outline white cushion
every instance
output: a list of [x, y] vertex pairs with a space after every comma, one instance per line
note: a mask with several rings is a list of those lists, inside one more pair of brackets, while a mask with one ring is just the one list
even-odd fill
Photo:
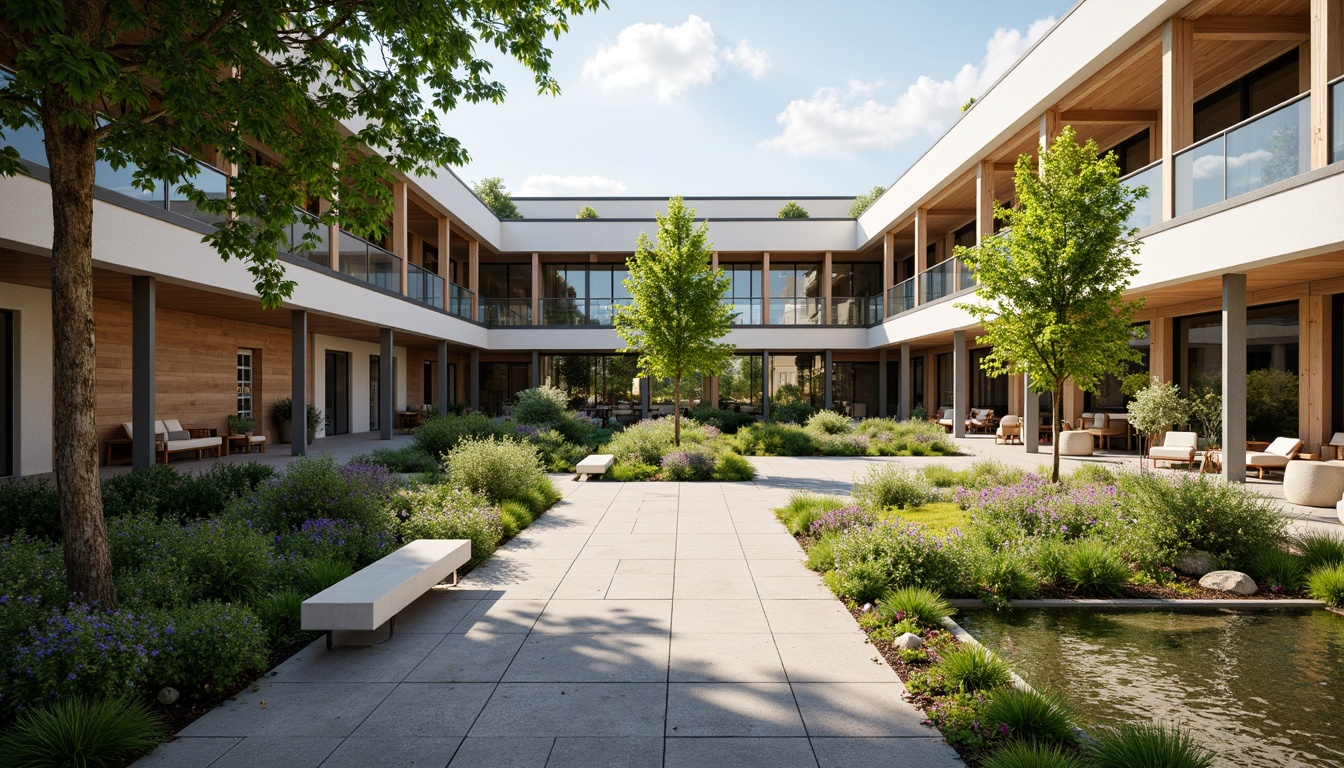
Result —
[[1107, 416], [1103, 413], [1098, 413], [1092, 415], [1092, 428], [1101, 429], [1106, 427]]
[[165, 435], [169, 430], [164, 421], [162, 420], [156, 420], [154, 428], [156, 435]]
[[220, 446], [222, 443], [222, 438], [216, 437], [206, 437], [183, 440], [170, 440], [166, 442], [168, 452], [173, 452], [181, 450], [192, 450]]
[[132, 422], [122, 422], [122, 427], [125, 433], [127, 438], [133, 439], [133, 427]]
[[1291, 457], [1301, 446], [1303, 442], [1295, 438], [1285, 437], [1278, 437], [1265, 449], [1264, 453], [1274, 454], [1285, 457]]
[[1019, 426], [1021, 422], [1020, 417], [1013, 415], [1006, 415], [999, 422], [1000, 426]]
[[162, 422], [165, 426], [167, 431], [186, 431], [178, 419], [167, 419]]
[[1327, 445], [1344, 447], [1344, 433], [1334, 433]]
[[1263, 467], [1267, 468], [1276, 467], [1286, 467], [1290, 461], [1288, 457], [1277, 453], [1272, 453], [1267, 452], [1247, 452], [1246, 457], [1246, 465], [1249, 467]]
[[1174, 431], [1166, 433], [1162, 448], [1184, 448], [1195, 449], [1198, 445], [1198, 434], [1194, 432], [1179, 432]]
[[1149, 454], [1152, 459], [1183, 461], [1193, 461], [1194, 449], [1186, 447], [1178, 447], [1158, 446], [1150, 449]]
[[256, 434], [249, 436], [250, 443], [263, 443], [267, 441], [267, 437], [264, 435], [259, 435]]

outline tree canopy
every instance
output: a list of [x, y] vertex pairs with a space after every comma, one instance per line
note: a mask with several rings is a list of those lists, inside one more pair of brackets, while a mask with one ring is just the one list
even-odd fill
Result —
[[599, 219], [599, 214], [591, 205], [584, 205], [579, 211], [575, 218], [580, 219]]
[[699, 373], [708, 376], [718, 375], [730, 360], [735, 347], [720, 341], [731, 330], [732, 312], [722, 301], [731, 283], [722, 271], [710, 269], [712, 246], [708, 241], [708, 223], [695, 224], [695, 210], [686, 208], [680, 196], [670, 199], [665, 213], [656, 213], [658, 227], [656, 242], [641, 233], [634, 256], [629, 261], [629, 276], [623, 283], [633, 299], [630, 305], [615, 308], [614, 328], [628, 346], [622, 351], [638, 353], [641, 373], [654, 378], [672, 378], [674, 387], [674, 437], [679, 446], [681, 381], [684, 377]]
[[521, 219], [523, 216], [513, 201], [511, 193], [507, 190], [501, 177], [488, 177], [477, 182], [472, 185], [473, 190], [485, 205], [489, 208], [501, 219]]
[[[958, 305], [980, 320], [986, 331], [978, 341], [993, 345], [981, 364], [990, 375], [1027, 374], [1035, 391], [1052, 391], [1053, 424], [1057, 436], [1060, 423], [1059, 409], [1065, 385], [1071, 380], [1085, 391], [1095, 391], [1101, 377], [1125, 372], [1125, 362], [1142, 360], [1131, 344], [1133, 319], [1143, 301], [1125, 301], [1124, 294], [1137, 270], [1132, 257], [1140, 246], [1136, 231], [1126, 224], [1146, 189], [1132, 190], [1119, 182], [1119, 168], [1113, 153], [1100, 158], [1094, 141], [1079, 146], [1074, 130], [1067, 126], [1052, 146], [1045, 149], [1039, 163], [1028, 155], [1020, 157], [1015, 168], [1016, 205], [1011, 209], [995, 204], [995, 215], [1007, 224], [1005, 231], [985, 237], [978, 247], [955, 249], [980, 282], [973, 301]], [[1054, 480], [1059, 476], [1058, 438], [1054, 444]]]
[[778, 218], [783, 219], [806, 219], [810, 218], [808, 211], [801, 205], [796, 202], [791, 200], [781, 207], [778, 213]]
[[849, 216], [857, 219], [886, 191], [886, 187], [878, 185], [872, 188], [868, 193], [862, 194], [856, 197], [848, 211]]

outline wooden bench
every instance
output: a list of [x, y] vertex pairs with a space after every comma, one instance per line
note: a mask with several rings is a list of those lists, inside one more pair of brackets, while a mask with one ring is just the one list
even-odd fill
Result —
[[301, 608], [301, 629], [326, 632], [328, 650], [332, 648], [333, 632], [337, 630], [372, 631], [389, 624], [389, 640], [393, 635], [395, 615], [451, 575], [456, 583], [456, 571], [471, 559], [471, 542], [467, 540], [420, 539], [412, 542], [304, 601]]
[[597, 454], [586, 457], [576, 464], [576, 479], [586, 480], [591, 475], [601, 476], [614, 465], [614, 456], [609, 454]]

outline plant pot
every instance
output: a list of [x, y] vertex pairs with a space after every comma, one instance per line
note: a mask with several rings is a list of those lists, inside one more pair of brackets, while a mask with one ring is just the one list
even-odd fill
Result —
[[310, 427], [307, 432], [307, 444], [310, 445], [313, 443], [316, 437], [317, 428], [312, 428]]
[[278, 443], [292, 443], [292, 422], [285, 421], [278, 424]]

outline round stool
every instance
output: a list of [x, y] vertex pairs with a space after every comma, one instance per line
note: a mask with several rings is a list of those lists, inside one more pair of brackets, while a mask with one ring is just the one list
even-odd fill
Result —
[[1082, 430], [1075, 430], [1071, 431], [1064, 431], [1059, 434], [1059, 455], [1064, 456], [1091, 456], [1093, 452], [1093, 437], [1089, 432]]
[[1327, 507], [1336, 506], [1344, 495], [1344, 462], [1331, 461], [1325, 462], [1293, 460], [1285, 467], [1283, 485], [1285, 498], [1288, 502], [1305, 506], [1318, 507]]

